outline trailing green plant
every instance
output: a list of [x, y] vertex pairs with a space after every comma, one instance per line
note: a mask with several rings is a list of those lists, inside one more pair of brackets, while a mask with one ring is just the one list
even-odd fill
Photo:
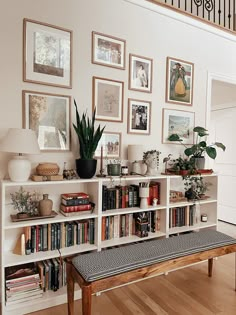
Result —
[[87, 117], [87, 113], [83, 113], [81, 118], [79, 114], [76, 102], [74, 99], [74, 103], [76, 110], [76, 124], [73, 123], [73, 126], [77, 134], [80, 146], [80, 158], [83, 159], [93, 159], [95, 152], [102, 135], [105, 128], [105, 126], [101, 129], [100, 125], [98, 126], [96, 130], [95, 131], [94, 124], [95, 126], [96, 107], [94, 110], [92, 116], [92, 118]]
[[211, 183], [207, 182], [204, 181], [202, 176], [200, 175], [196, 175], [198, 176], [186, 176], [183, 178], [184, 180], [185, 195], [188, 199], [192, 199], [197, 200], [202, 198], [202, 195], [204, 195]]
[[170, 141], [174, 141], [179, 142], [184, 145], [185, 146], [185, 150], [184, 152], [186, 156], [190, 157], [194, 157], [194, 158], [203, 156], [203, 153], [206, 153], [211, 159], [215, 159], [217, 155], [216, 147], [221, 148], [224, 152], [226, 148], [225, 145], [219, 142], [216, 142], [209, 145], [207, 143], [204, 139], [203, 141], [202, 138], [208, 136], [207, 130], [203, 127], [197, 126], [198, 127], [194, 127], [193, 132], [197, 133], [196, 134], [196, 143], [189, 147], [183, 143], [182, 143], [183, 139], [177, 134], [173, 134], [168, 137], [169, 142]]

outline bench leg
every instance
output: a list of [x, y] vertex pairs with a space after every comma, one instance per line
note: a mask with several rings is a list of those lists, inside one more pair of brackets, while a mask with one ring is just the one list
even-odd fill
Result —
[[213, 258], [209, 258], [211, 259], [208, 259], [208, 276], [211, 277], [212, 277], [213, 263]]
[[74, 289], [75, 285], [74, 280], [72, 274], [72, 267], [71, 263], [67, 263], [66, 265], [67, 279], [67, 295], [68, 311], [68, 315], [74, 315]]
[[85, 315], [91, 315], [91, 310], [92, 294], [91, 285], [86, 285], [88, 286], [82, 286], [82, 314]]

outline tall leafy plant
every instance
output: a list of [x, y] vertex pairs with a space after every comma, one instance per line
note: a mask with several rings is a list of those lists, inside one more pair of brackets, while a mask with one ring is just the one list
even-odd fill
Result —
[[79, 114], [78, 109], [75, 99], [74, 103], [76, 110], [76, 124], [73, 123], [73, 126], [77, 134], [80, 146], [80, 158], [83, 159], [93, 159], [97, 146], [105, 128], [105, 126], [101, 129], [100, 124], [95, 131], [95, 124], [96, 108], [94, 109], [91, 120], [87, 115], [87, 113], [83, 113], [81, 117]]

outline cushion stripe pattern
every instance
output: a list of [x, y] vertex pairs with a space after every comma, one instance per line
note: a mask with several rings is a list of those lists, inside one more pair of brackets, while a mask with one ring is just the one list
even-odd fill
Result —
[[100, 279], [154, 264], [160, 262], [203, 251], [208, 250], [227, 245], [236, 244], [236, 239], [217, 231], [211, 230], [203, 230], [203, 231], [186, 234], [163, 239], [156, 239], [145, 242], [132, 244], [117, 248], [113, 248], [101, 251], [102, 252], [94, 252], [80, 255], [72, 259], [72, 263], [78, 271], [87, 282], [91, 282]]

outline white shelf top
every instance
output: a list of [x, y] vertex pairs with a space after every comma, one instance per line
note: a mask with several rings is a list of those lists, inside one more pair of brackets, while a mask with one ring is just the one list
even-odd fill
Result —
[[167, 207], [163, 205], [159, 205], [154, 207], [153, 206], [149, 206], [148, 208], [143, 209], [138, 207], [124, 208], [115, 209], [107, 210], [102, 212], [102, 217], [118, 215], [133, 213], [145, 212], [149, 211], [153, 211], [157, 210], [164, 209]]
[[98, 215], [94, 213], [88, 214], [80, 214], [73, 216], [71, 216], [67, 217], [60, 213], [57, 213], [59, 214], [52, 218], [41, 218], [34, 220], [26, 220], [18, 222], [12, 222], [10, 216], [10, 215], [6, 217], [4, 229], [9, 230], [7, 229], [22, 228], [28, 226], [32, 226], [39, 225], [55, 223], [66, 222], [71, 221], [82, 220], [87, 219], [96, 218], [99, 216]]
[[134, 242], [137, 242], [142, 241], [159, 237], [163, 237], [167, 235], [166, 234], [162, 232], [158, 231], [159, 232], [151, 233], [153, 232], [148, 232], [148, 236], [147, 237], [143, 237], [141, 238], [135, 235], [133, 235], [126, 237], [115, 238], [110, 240], [102, 241], [101, 248], [104, 248], [114, 246], [122, 245]]
[[[3, 261], [4, 267], [6, 267], [23, 264], [38, 261], [59, 257], [60, 255], [58, 250], [54, 250], [52, 251], [42, 251], [28, 255], [17, 255], [12, 253], [12, 252], [4, 254]], [[93, 250], [97, 250], [97, 246], [90, 244], [86, 243], [86, 244], [77, 245], [69, 247], [61, 248], [60, 251], [61, 252], [61, 256], [66, 256], [84, 252]]]
[[194, 230], [198, 230], [199, 229], [213, 227], [217, 225], [217, 223], [216, 222], [212, 222], [208, 221], [209, 222], [201, 222], [192, 226], [186, 226], [170, 228], [169, 231], [170, 236], [172, 234], [185, 232]]
[[207, 198], [209, 199], [201, 200], [196, 200], [195, 202], [191, 201], [178, 202], [170, 203], [169, 202], [169, 206], [170, 208], [181, 207], [188, 206], [196, 204], [204, 204], [217, 202], [217, 199], [211, 198]]
[[46, 181], [38, 182], [30, 180], [29, 180], [25, 182], [15, 182], [8, 180], [1, 180], [2, 185], [7, 187], [22, 186], [31, 186], [52, 185], [71, 184], [90, 183], [98, 183], [100, 179], [96, 178], [92, 178], [90, 179], [76, 179], [70, 180], [52, 181]]

